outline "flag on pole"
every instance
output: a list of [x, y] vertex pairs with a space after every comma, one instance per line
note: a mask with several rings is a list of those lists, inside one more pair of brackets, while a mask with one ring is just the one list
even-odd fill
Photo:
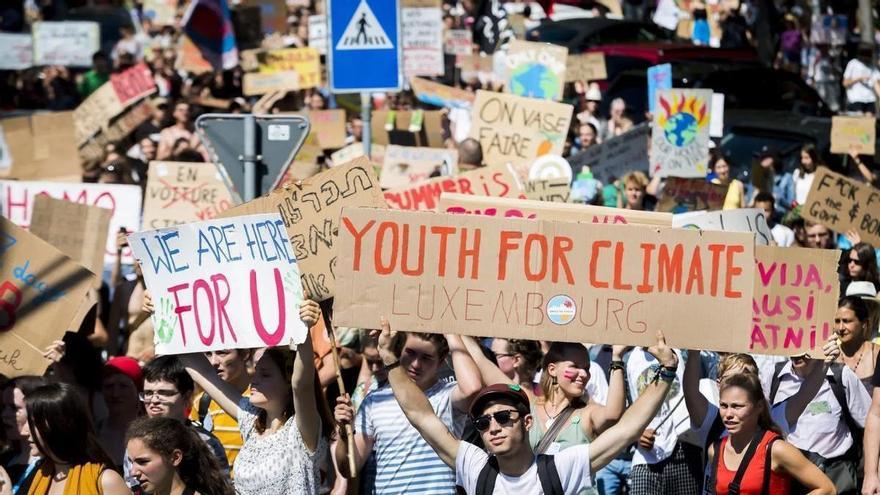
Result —
[[238, 54], [230, 11], [226, 0], [192, 0], [182, 20], [184, 32], [200, 50], [203, 56], [217, 70], [231, 69], [239, 64]]

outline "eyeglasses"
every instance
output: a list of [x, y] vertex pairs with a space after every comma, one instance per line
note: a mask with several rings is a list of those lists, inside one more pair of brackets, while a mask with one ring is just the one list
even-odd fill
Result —
[[854, 259], [850, 258], [848, 261], [849, 263], [853, 263], [859, 266], [863, 266], [863, 262], [859, 259]]
[[[490, 414], [486, 414], [473, 419], [474, 428], [481, 432], [487, 430], [491, 424], [491, 420], [494, 419], [496, 423], [502, 426], [505, 426], [518, 420], [519, 412], [515, 410], [503, 410]], [[512, 416], [516, 413], [517, 417]]]
[[155, 398], [159, 403], [169, 402], [171, 398], [179, 394], [179, 392], [175, 390], [157, 390], [153, 391], [148, 391], [142, 392], [138, 394], [139, 400], [146, 403], [153, 402]]

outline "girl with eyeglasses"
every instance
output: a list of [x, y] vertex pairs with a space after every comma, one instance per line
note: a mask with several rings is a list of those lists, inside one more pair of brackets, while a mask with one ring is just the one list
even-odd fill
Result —
[[206, 445], [193, 430], [178, 420], [163, 417], [149, 418], [144, 417], [134, 421], [129, 428], [126, 437], [126, 450], [131, 463], [131, 476], [136, 479], [143, 493], [150, 495], [169, 495], [173, 494], [190, 495], [232, 495], [234, 491], [227, 479], [221, 472], [218, 463]]

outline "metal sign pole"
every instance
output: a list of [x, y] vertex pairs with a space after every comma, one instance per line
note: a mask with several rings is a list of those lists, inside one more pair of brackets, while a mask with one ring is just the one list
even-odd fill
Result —
[[244, 119], [244, 143], [242, 160], [244, 169], [244, 188], [243, 193], [245, 202], [251, 201], [257, 197], [257, 176], [256, 133], [256, 122], [253, 114], [247, 114]]
[[363, 125], [362, 136], [362, 143], [365, 155], [369, 158], [371, 158], [371, 111], [370, 92], [361, 92], [361, 117]]

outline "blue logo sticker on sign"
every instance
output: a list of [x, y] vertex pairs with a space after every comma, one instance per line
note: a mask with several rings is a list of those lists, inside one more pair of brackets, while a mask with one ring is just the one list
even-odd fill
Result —
[[351, 93], [369, 91], [397, 91], [401, 89], [401, 66], [399, 13], [401, 9], [397, 0], [332, 0], [328, 2], [329, 54], [329, 74], [331, 90], [335, 93]]

